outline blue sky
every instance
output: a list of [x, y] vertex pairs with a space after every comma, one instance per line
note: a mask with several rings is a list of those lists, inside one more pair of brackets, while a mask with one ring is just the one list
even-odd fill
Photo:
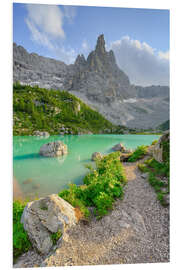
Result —
[[41, 55], [58, 59], [68, 63], [73, 63], [78, 53], [82, 53], [87, 57], [88, 53], [94, 49], [98, 35], [103, 33], [105, 38], [107, 50], [113, 49], [119, 67], [125, 71], [129, 76], [132, 83], [145, 85], [154, 84], [169, 84], [169, 11], [165, 10], [118, 8], [71, 6], [65, 6], [43, 5], [36, 4], [32, 5], [28, 4], [13, 4], [13, 41], [22, 46], [29, 52], [35, 52]]

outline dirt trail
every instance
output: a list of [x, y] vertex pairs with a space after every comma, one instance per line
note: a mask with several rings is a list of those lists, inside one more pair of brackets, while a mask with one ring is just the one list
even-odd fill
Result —
[[[125, 164], [124, 162], [124, 166], [128, 181], [128, 183], [125, 188], [125, 195], [123, 200], [116, 200], [113, 211], [99, 220], [93, 218], [89, 224], [84, 224], [80, 223], [69, 230], [67, 235], [63, 241], [60, 248], [57, 249], [56, 252], [43, 261], [43, 259], [37, 258], [36, 265], [47, 266], [89, 265], [108, 264], [137, 263], [169, 262], [169, 209], [162, 206], [157, 200], [155, 192], [146, 180], [142, 178], [140, 173], [137, 167], [137, 163]], [[23, 262], [24, 267], [31, 267], [35, 264], [26, 253], [26, 258]], [[16, 267], [23, 264], [19, 261]]]
[[136, 164], [124, 163], [124, 167], [126, 176], [128, 181], [131, 181], [136, 179], [136, 170], [137, 166]]

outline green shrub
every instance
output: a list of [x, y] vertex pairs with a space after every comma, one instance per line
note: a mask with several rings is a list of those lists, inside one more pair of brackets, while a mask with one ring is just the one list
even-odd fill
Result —
[[154, 173], [152, 172], [150, 172], [149, 175], [149, 183], [155, 188], [160, 188], [164, 186], [165, 186], [164, 182], [158, 179]]
[[154, 140], [151, 145], [155, 145], [158, 141], [159, 140]]
[[163, 205], [164, 199], [164, 194], [160, 192], [158, 192], [157, 194], [157, 198]]
[[[164, 200], [164, 195], [169, 193], [169, 164], [161, 163], [160, 163], [153, 158], [146, 160], [143, 164], [139, 164], [138, 167], [142, 172], [149, 172], [149, 176], [148, 180], [151, 185], [154, 189], [157, 194], [157, 198], [160, 202], [162, 205], [166, 206], [166, 204]], [[167, 184], [159, 179], [159, 177], [164, 177], [164, 176], [168, 178], [168, 182]], [[162, 193], [162, 188], [166, 187], [166, 191], [163, 191]]]
[[106, 193], [104, 192], [100, 192], [97, 197], [95, 197], [94, 201], [93, 199], [94, 205], [95, 205], [97, 210], [96, 211], [97, 216], [100, 217], [106, 215], [108, 211], [106, 210], [111, 209], [112, 209], [112, 205], [114, 201], [114, 199]]
[[60, 229], [55, 233], [52, 233], [51, 236], [51, 240], [52, 238], [53, 245], [55, 245], [62, 235], [62, 233]]
[[143, 145], [142, 146], [138, 146], [137, 148], [131, 155], [128, 159], [128, 162], [134, 162], [144, 157], [147, 153], [147, 149], [148, 147]]
[[119, 160], [119, 153], [115, 152], [108, 155], [101, 159], [96, 161], [96, 170], [89, 166], [90, 171], [85, 177], [83, 181], [85, 185], [79, 186], [72, 184], [69, 187], [69, 189], [61, 191], [58, 195], [67, 201], [75, 207], [78, 207], [86, 218], [90, 217], [89, 216], [89, 211], [87, 207], [91, 206], [95, 207], [95, 213], [99, 218], [106, 214], [107, 214], [108, 209], [111, 209], [115, 198], [120, 197], [118, 198], [123, 198], [123, 187], [126, 183], [126, 177], [125, 177], [122, 165]]
[[145, 173], [149, 171], [149, 170], [145, 164], [141, 163], [137, 165], [139, 166], [138, 167], [140, 171]]
[[20, 255], [25, 252], [26, 252], [30, 249], [31, 245], [30, 240], [29, 242], [28, 236], [25, 230], [24, 229], [23, 224], [20, 222], [23, 211], [26, 204], [19, 201], [15, 201], [14, 203], [13, 201], [13, 256], [15, 260], [19, 255]]
[[82, 187], [78, 186], [75, 184], [70, 184], [69, 187], [69, 189], [63, 190], [59, 193], [59, 196], [70, 203], [73, 207], [75, 207], [79, 208], [85, 218], [89, 218], [90, 214], [89, 210], [88, 210], [84, 201], [82, 198]]
[[169, 177], [169, 163], [161, 163], [157, 161], [153, 158], [149, 159], [145, 161], [146, 166], [147, 164], [149, 168], [153, 169], [153, 171], [154, 171], [156, 175], [160, 175], [164, 176]]

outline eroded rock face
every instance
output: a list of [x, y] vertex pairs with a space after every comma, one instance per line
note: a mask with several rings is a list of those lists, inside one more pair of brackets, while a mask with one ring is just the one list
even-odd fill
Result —
[[67, 145], [66, 145], [61, 141], [54, 141], [56, 142], [51, 142], [43, 145], [40, 149], [39, 154], [43, 156], [50, 157], [56, 157], [66, 155], [68, 152]]
[[156, 160], [161, 163], [165, 161], [164, 158], [164, 152], [165, 150], [163, 148], [163, 144], [169, 142], [170, 136], [169, 130], [167, 131], [163, 134], [155, 145], [150, 148], [150, 153], [154, 158]]
[[92, 155], [91, 160], [94, 161], [97, 159], [102, 159], [103, 155], [99, 152], [94, 152]]
[[86, 61], [83, 55], [79, 55], [76, 60], [74, 66], [75, 67], [71, 75], [72, 79], [70, 81], [68, 76], [65, 80], [65, 89], [79, 91], [86, 94], [90, 100], [96, 100], [102, 103], [105, 102], [110, 102], [114, 100], [118, 97], [124, 98], [129, 96], [130, 84], [128, 76], [121, 70], [117, 66], [114, 54], [112, 50], [107, 52], [105, 48], [105, 44], [104, 35], [100, 35], [98, 38], [95, 50], [90, 53]]
[[52, 247], [53, 247], [53, 243], [51, 237], [52, 233], [56, 233], [59, 229], [63, 233], [70, 227], [78, 222], [78, 220], [76, 217], [75, 209], [67, 202], [61, 198], [57, 194], [53, 194], [43, 198], [39, 199], [39, 200], [28, 203], [24, 210], [21, 220], [24, 226], [24, 228], [27, 232], [30, 240], [32, 243], [33, 247], [37, 249], [41, 254], [48, 254]]

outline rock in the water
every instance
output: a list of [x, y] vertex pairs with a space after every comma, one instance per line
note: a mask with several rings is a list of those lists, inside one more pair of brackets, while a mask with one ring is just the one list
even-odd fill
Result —
[[112, 149], [112, 150], [117, 151], [119, 151], [123, 153], [127, 153], [127, 151], [125, 147], [120, 143], [121, 144], [116, 144]]
[[34, 136], [47, 137], [51, 136], [50, 135], [47, 131], [35, 131], [34, 134]]
[[55, 157], [65, 155], [68, 153], [67, 145], [66, 145], [61, 141], [54, 141], [56, 142], [51, 142], [43, 145], [40, 149], [40, 150], [39, 154], [43, 156], [51, 157]]
[[39, 200], [28, 203], [24, 210], [21, 220], [24, 226], [24, 228], [27, 232], [30, 240], [32, 243], [33, 247], [37, 249], [41, 254], [48, 254], [50, 250], [51, 250], [53, 246], [53, 242], [51, 238], [52, 233], [57, 233], [60, 229], [63, 234], [70, 226], [77, 224], [78, 221], [75, 210], [70, 204], [61, 198], [57, 194], [53, 194], [43, 198], [39, 199]]
[[35, 184], [31, 187], [34, 189], [39, 189], [40, 188], [40, 184]]
[[29, 178], [22, 183], [24, 184], [31, 184], [33, 181], [33, 179], [31, 178]]
[[97, 159], [102, 159], [103, 155], [99, 152], [94, 152], [92, 155], [91, 160], [94, 161]]

